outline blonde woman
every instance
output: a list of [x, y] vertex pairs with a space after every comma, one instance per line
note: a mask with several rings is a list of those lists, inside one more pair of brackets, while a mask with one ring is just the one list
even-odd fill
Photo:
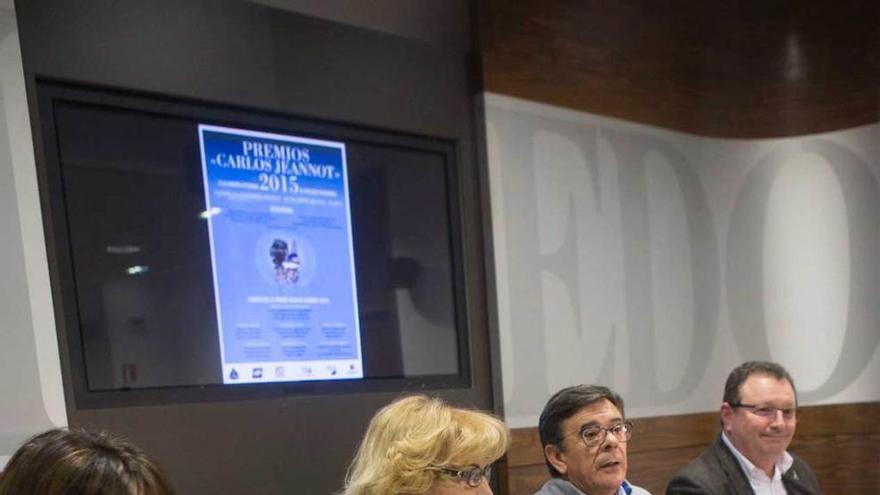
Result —
[[510, 441], [508, 429], [498, 418], [485, 413], [451, 406], [438, 399], [418, 395], [400, 399], [380, 410], [372, 419], [347, 475], [346, 486], [340, 495], [491, 495], [492, 491], [488, 484], [491, 465], [505, 453]]

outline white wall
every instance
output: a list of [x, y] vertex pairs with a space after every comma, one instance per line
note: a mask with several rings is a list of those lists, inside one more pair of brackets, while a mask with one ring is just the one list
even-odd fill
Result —
[[0, 4], [0, 234], [0, 353], [0, 469], [7, 462], [8, 458], [26, 438], [41, 431], [66, 424], [66, 417], [44, 239], [18, 35], [15, 18], [11, 4]]
[[625, 396], [628, 416], [651, 416], [717, 410], [727, 372], [745, 359], [771, 359], [783, 363], [794, 376], [802, 405], [880, 400], [880, 174], [878, 125], [798, 138], [750, 140], [708, 139], [487, 93], [485, 98], [492, 221], [505, 414], [512, 427], [534, 426], [547, 397], [561, 387], [582, 382], [607, 384]]

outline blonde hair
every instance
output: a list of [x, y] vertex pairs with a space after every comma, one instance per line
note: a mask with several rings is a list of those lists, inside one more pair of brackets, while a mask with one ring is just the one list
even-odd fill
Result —
[[438, 399], [417, 395], [400, 399], [385, 407], [374, 416], [348, 471], [344, 490], [340, 495], [418, 495], [427, 493], [438, 481], [447, 481], [449, 477], [433, 467], [452, 468], [466, 468], [472, 465], [482, 467], [499, 459], [506, 451], [510, 442], [510, 434], [504, 423], [494, 416], [478, 411], [453, 407]]

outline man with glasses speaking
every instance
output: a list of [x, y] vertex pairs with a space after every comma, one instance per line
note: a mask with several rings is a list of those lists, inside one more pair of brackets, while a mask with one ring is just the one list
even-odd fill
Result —
[[771, 495], [812, 495], [820, 493], [815, 475], [807, 463], [786, 451], [795, 431], [797, 398], [792, 378], [784, 368], [776, 363], [755, 361], [742, 364], [731, 372], [726, 382], [721, 410], [722, 432], [713, 444], [673, 477], [667, 488], [666, 495]]
[[650, 495], [646, 490], [629, 484], [625, 479], [627, 468], [627, 452], [626, 443], [632, 436], [632, 424], [625, 421], [623, 399], [606, 387], [590, 385], [578, 385], [561, 390], [551, 397], [545, 406], [539, 421], [539, 433], [547, 465], [553, 478], [546, 482], [535, 495]]

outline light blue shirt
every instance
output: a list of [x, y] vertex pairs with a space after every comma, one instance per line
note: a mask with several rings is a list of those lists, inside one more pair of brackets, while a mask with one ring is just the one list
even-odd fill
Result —
[[[535, 495], [587, 495], [568, 481], [560, 478], [550, 478]], [[617, 490], [617, 495], [651, 495], [647, 490], [630, 484], [624, 480], [624, 485]], [[625, 490], [626, 486], [630, 489], [629, 493]]]

